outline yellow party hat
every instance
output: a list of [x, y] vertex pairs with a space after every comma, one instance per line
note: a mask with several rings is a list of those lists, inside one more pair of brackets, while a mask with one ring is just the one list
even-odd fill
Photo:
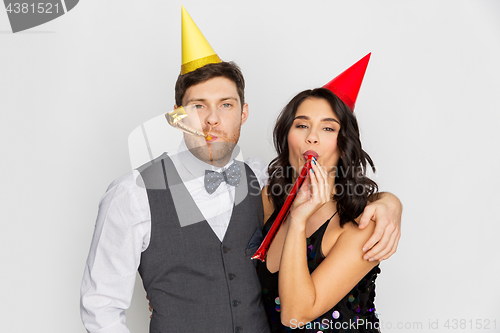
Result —
[[219, 63], [222, 61], [210, 45], [184, 7], [183, 5], [181, 9], [182, 21], [182, 56], [181, 75], [185, 74], [211, 63]]

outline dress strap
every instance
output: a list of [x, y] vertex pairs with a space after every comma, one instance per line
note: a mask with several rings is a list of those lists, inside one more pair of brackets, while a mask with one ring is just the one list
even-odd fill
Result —
[[336, 211], [333, 215], [320, 226], [309, 238], [313, 238], [318, 239], [316, 238], [322, 239], [323, 235], [327, 228], [331, 219], [336, 215], [338, 211]]
[[329, 223], [332, 218], [338, 213], [338, 209], [326, 222], [327, 223]]

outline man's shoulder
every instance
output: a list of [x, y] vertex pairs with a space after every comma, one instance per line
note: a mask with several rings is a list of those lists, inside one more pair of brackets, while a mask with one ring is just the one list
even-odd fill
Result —
[[136, 219], [140, 221], [147, 219], [147, 215], [149, 214], [149, 204], [147, 192], [140, 174], [137, 170], [132, 170], [114, 180], [113, 180], [101, 198], [100, 203], [100, 207], [108, 207], [105, 209], [113, 209], [117, 208], [126, 212], [132, 219], [134, 223]]
[[125, 174], [113, 180], [108, 187], [106, 192], [115, 191], [125, 192], [129, 192], [134, 193], [138, 191], [144, 190], [142, 178], [140, 173], [136, 170], [131, 170]]
[[142, 165], [135, 170], [137, 172], [136, 179], [136, 185], [143, 188], [154, 189], [165, 189], [165, 172], [175, 167], [172, 162], [168, 154], [166, 152], [154, 159]]
[[148, 171], [148, 170], [161, 168], [161, 167], [164, 163], [161, 162], [165, 160], [170, 158], [168, 158], [169, 153], [164, 152], [164, 153], [148, 162], [143, 164], [135, 169], [136, 170], [141, 174], [142, 174]]

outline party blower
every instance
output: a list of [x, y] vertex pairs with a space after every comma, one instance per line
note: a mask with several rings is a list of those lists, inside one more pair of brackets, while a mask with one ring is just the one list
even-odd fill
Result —
[[189, 116], [185, 109], [181, 106], [171, 112], [164, 114], [167, 121], [172, 127], [177, 128], [184, 132], [197, 136], [204, 137], [208, 142], [212, 139], [209, 134], [205, 134], [199, 130], [196, 130], [188, 126], [181, 120]]
[[184, 107], [179, 107], [172, 111], [167, 113], [163, 113], [145, 122], [133, 130], [129, 135], [128, 140], [129, 152], [131, 163], [133, 169], [137, 168], [144, 164], [149, 162], [166, 152], [177, 150], [182, 139], [182, 132], [199, 137], [200, 137], [200, 145], [210, 141], [213, 138], [208, 134], [203, 133], [201, 123], [198, 116], [197, 111], [194, 106], [189, 105]]
[[313, 157], [316, 158], [318, 157], [317, 153], [313, 151], [307, 151], [307, 160], [300, 174], [288, 196], [275, 221], [255, 254], [252, 257], [252, 259], [258, 259], [264, 262], [268, 251], [271, 244], [280, 228], [282, 224], [286, 219], [290, 210], [290, 208], [294, 201], [311, 167], [311, 162]]

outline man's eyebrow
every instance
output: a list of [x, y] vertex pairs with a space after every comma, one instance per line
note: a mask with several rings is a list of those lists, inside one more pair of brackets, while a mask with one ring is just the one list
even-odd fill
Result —
[[[186, 101], [186, 104], [188, 104], [192, 102], [207, 102], [207, 100], [203, 98], [191, 98]], [[235, 97], [224, 97], [219, 100], [220, 101], [229, 100], [233, 100], [237, 101], [238, 99]]]
[[238, 99], [235, 97], [225, 97], [220, 99], [221, 101], [226, 100], [233, 100], [237, 101]]
[[[320, 120], [323, 122], [335, 122], [339, 124], [340, 125], [339, 121], [334, 118], [324, 118]], [[301, 116], [297, 116], [293, 119], [295, 120], [297, 119], [310, 120], [310, 118], [309, 117], [304, 115], [299, 115]]]
[[192, 102], [206, 102], [206, 99], [200, 98], [190, 98], [192, 99], [188, 99], [186, 102], [186, 104], [188, 104]]

